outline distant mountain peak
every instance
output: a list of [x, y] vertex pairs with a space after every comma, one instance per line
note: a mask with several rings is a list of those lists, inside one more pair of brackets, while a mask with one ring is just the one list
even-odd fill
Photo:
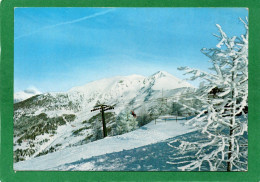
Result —
[[159, 71], [155, 73], [151, 76], [155, 76], [164, 77], [168, 75], [172, 75], [165, 71]]
[[168, 89], [174, 89], [184, 87], [193, 87], [192, 85], [185, 81], [180, 79], [165, 71], [159, 71], [148, 77], [147, 76], [147, 80], [153, 82], [153, 87], [151, 88], [155, 90]]
[[14, 95], [14, 103], [20, 102], [29, 98], [33, 96], [41, 94], [43, 92], [40, 92], [37, 88], [33, 87], [31, 87], [24, 90], [25, 91], [16, 92]]
[[155, 78], [156, 79], [160, 78], [167, 77], [175, 78], [173, 75], [165, 71], [159, 71], [150, 76], [150, 78]]
[[161, 74], [165, 75], [169, 75], [171, 74], [165, 71], [161, 70], [159, 71], [158, 71], [155, 73], [153, 74]]

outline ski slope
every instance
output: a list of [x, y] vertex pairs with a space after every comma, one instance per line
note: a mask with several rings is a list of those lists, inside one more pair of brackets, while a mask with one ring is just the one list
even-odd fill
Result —
[[[194, 129], [189, 126], [183, 124], [185, 120], [178, 120], [177, 122], [173, 120], [157, 119], [156, 125], [154, 121], [134, 131], [121, 135], [111, 137], [107, 137], [103, 139], [83, 145], [75, 147], [67, 148], [59, 151], [35, 158], [25, 161], [19, 162], [14, 164], [14, 170], [56, 170], [62, 168], [61, 166], [71, 163], [90, 158], [96, 156], [118, 152], [125, 150], [128, 150], [155, 143], [174, 137], [180, 135], [193, 131]], [[87, 165], [85, 170], [90, 169]], [[84, 171], [84, 168], [79, 169]]]

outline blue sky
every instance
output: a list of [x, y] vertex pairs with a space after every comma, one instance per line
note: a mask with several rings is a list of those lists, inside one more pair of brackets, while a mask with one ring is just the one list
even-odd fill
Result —
[[85, 84], [91, 81], [118, 75], [123, 75], [140, 74], [146, 76], [150, 75], [160, 70], [166, 71], [180, 78], [185, 78], [182, 72], [176, 69], [181, 66], [188, 66], [205, 70], [209, 68], [208, 58], [203, 55], [200, 51], [204, 47], [208, 48], [215, 47], [217, 43], [217, 38], [211, 35], [214, 33], [218, 33], [215, 24], [220, 24], [225, 32], [231, 36], [235, 35], [240, 36], [244, 31], [243, 24], [239, 21], [239, 17], [244, 18], [249, 15], [247, 9], [243, 8], [15, 8], [14, 53], [14, 92], [24, 90], [29, 87], [37, 87], [41, 92], [62, 91], [66, 91], [72, 87]]

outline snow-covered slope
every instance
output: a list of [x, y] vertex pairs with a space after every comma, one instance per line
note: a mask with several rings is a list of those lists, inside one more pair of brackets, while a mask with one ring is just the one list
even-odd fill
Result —
[[138, 117], [145, 112], [148, 113], [157, 108], [160, 103], [158, 99], [162, 97], [162, 89], [164, 97], [173, 97], [192, 88], [190, 84], [177, 78], [166, 72], [160, 71], [148, 77], [138, 75], [120, 76], [94, 81], [83, 86], [75, 87], [66, 92], [58, 93], [47, 93], [34, 96], [23, 101], [14, 104], [14, 161], [26, 160], [53, 152], [76, 146], [82, 145], [96, 140], [94, 131], [95, 123], [100, 117], [98, 112], [90, 112], [97, 103], [103, 103], [109, 105], [113, 105], [114, 109], [106, 112], [108, 135], [113, 136], [112, 130], [115, 124], [115, 119], [120, 112], [124, 110], [134, 110]]
[[17, 92], [14, 94], [14, 103], [20, 102], [29, 98], [33, 96], [41, 94], [41, 92], [35, 88], [29, 88], [23, 91]]
[[[152, 122], [134, 131], [121, 135], [106, 138], [80, 146], [74, 147], [69, 148], [29, 160], [23, 162], [19, 162], [14, 164], [14, 170], [52, 170], [63, 169], [69, 170], [70, 167], [74, 167], [73, 165], [69, 166], [68, 163], [72, 163], [78, 161], [87, 159], [92, 157], [115, 152], [132, 149], [150, 144], [159, 142], [166, 139], [186, 133], [193, 131], [189, 126], [183, 125], [183, 121], [179, 120], [177, 123], [175, 120], [168, 120], [166, 123], [164, 120], [158, 119], [156, 124]], [[82, 164], [84, 165], [79, 166], [78, 170], [90, 170], [90, 166]]]
[[96, 102], [97, 100], [104, 103], [111, 104], [116, 104], [120, 103], [121, 105], [126, 104], [134, 100], [141, 102], [145, 98], [150, 95], [154, 98], [158, 98], [161, 94], [161, 90], [163, 89], [166, 97], [168, 92], [181, 88], [190, 88], [194, 87], [187, 82], [179, 79], [168, 73], [163, 71], [160, 71], [148, 77], [138, 75], [122, 76], [118, 76], [104, 79], [92, 82], [82, 86], [72, 88], [68, 93], [70, 97], [74, 97], [80, 95], [84, 98], [88, 98], [88, 103], [93, 100]]

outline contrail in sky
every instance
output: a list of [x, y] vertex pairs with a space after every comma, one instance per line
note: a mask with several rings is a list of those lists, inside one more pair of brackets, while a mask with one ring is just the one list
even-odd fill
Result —
[[103, 15], [115, 10], [116, 9], [111, 9], [101, 12], [97, 13], [87, 16], [77, 19], [69, 21], [63, 22], [57, 24], [44, 27], [32, 32], [18, 36], [14, 38], [16, 40], [21, 38], [24, 37], [34, 34], [43, 30], [52, 28], [57, 27], [63, 25], [65, 25], [75, 23], [89, 19], [99, 16]]

